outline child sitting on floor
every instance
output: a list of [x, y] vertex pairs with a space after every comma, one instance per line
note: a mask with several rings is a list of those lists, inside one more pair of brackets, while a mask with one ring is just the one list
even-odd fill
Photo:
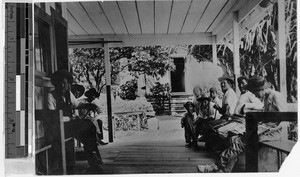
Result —
[[197, 147], [197, 138], [195, 135], [194, 123], [194, 119], [197, 117], [195, 111], [195, 105], [191, 102], [189, 101], [185, 103], [184, 106], [187, 111], [183, 116], [181, 120], [181, 127], [184, 128], [185, 134], [185, 139], [186, 143], [185, 147], [189, 147], [193, 146]]

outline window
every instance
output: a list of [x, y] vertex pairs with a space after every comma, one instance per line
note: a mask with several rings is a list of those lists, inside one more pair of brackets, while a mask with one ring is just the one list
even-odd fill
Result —
[[35, 19], [34, 26], [34, 46], [35, 66], [35, 70], [43, 73], [46, 75], [50, 74], [51, 72], [51, 56], [50, 43], [51, 45], [50, 38], [50, 28], [48, 24], [38, 19]]

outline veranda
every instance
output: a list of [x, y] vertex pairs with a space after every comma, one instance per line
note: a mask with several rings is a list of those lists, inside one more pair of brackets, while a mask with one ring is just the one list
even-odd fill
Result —
[[[60, 49], [56, 49], [55, 53], [70, 48], [88, 48], [103, 47], [105, 51], [107, 103], [107, 108], [109, 127], [109, 141], [113, 149], [105, 149], [103, 154], [108, 154], [116, 152], [126, 151], [123, 162], [114, 161], [114, 158], [118, 158], [118, 154], [114, 154], [111, 159], [117, 165], [119, 170], [114, 171], [116, 167], [110, 169], [108, 173], [167, 173], [166, 169], [172, 172], [196, 172], [194, 168], [189, 170], [183, 166], [190, 163], [189, 156], [196, 157], [194, 164], [200, 163], [204, 164], [206, 160], [211, 161], [215, 158], [206, 153], [197, 153], [189, 151], [183, 148], [178, 148], [177, 142], [164, 142], [161, 147], [149, 142], [147, 143], [143, 142], [132, 145], [128, 144], [123, 148], [118, 147], [118, 143], [113, 144], [113, 124], [110, 92], [111, 88], [109, 49], [111, 47], [170, 45], [212, 45], [213, 59], [213, 64], [217, 65], [217, 44], [223, 44], [232, 45], [234, 61], [234, 74], [236, 79], [240, 76], [239, 49], [239, 44], [240, 38], [256, 25], [266, 14], [270, 10], [271, 6], [264, 7], [260, 6], [261, 0], [213, 0], [159, 1], [154, 0], [152, 1], [133, 1], [89, 2], [67, 2], [60, 5], [48, 3], [44, 4], [37, 3], [36, 6], [51, 14], [55, 8], [61, 7], [60, 15], [63, 20], [65, 33], [61, 36], [68, 38], [68, 48]], [[279, 25], [278, 28], [277, 54], [280, 61], [280, 91], [287, 97], [286, 78], [286, 37], [284, 25]], [[285, 20], [284, 1], [278, 0], [278, 24], [285, 24]], [[172, 152], [169, 159], [165, 161], [160, 159], [164, 158], [165, 151], [162, 150], [171, 146]], [[144, 155], [148, 152], [140, 151], [146, 147], [155, 154], [150, 158]], [[55, 69], [64, 68], [59, 63], [67, 63], [64, 61], [59, 61], [57, 56]], [[144, 167], [138, 159], [144, 159], [153, 160], [153, 163], [146, 163]], [[297, 111], [297, 105], [289, 103], [290, 111]], [[177, 160], [176, 153], [180, 159], [186, 159], [176, 163], [169, 163], [172, 159]], [[132, 155], [135, 157], [128, 162], [128, 157]], [[157, 166], [163, 162], [162, 169]], [[159, 170], [150, 170], [148, 169], [161, 169]], [[54, 37], [59, 41], [57, 36]]]

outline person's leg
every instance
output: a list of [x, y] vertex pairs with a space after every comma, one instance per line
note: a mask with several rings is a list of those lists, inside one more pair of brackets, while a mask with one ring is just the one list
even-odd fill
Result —
[[220, 154], [220, 164], [219, 164], [222, 171], [227, 172], [231, 172], [237, 160], [238, 155], [245, 151], [245, 145], [243, 141], [241, 136], [235, 136], [230, 138], [230, 146]]
[[101, 120], [99, 119], [97, 119], [97, 122], [101, 136], [100, 137], [102, 141], [103, 138], [103, 124]]
[[185, 142], [188, 143], [192, 142], [191, 141], [191, 138], [190, 133], [186, 127], [184, 129]]
[[103, 163], [101, 157], [100, 153], [97, 146], [96, 139], [96, 129], [94, 125], [91, 121], [87, 120], [74, 120], [73, 124], [76, 131], [74, 131], [74, 138], [75, 138], [83, 143], [84, 147], [84, 150], [87, 156], [87, 159], [90, 166], [92, 168], [98, 167], [99, 165]]
[[230, 146], [226, 149], [220, 154], [220, 159], [216, 163], [209, 165], [198, 165], [197, 167], [199, 172], [205, 173], [214, 172], [231, 172], [237, 160], [238, 155], [242, 153], [244, 151], [245, 147], [245, 145], [241, 137], [242, 136], [236, 136], [231, 138]]
[[207, 136], [206, 141], [206, 147], [209, 149], [214, 149], [218, 151], [220, 151], [216, 149], [219, 149], [219, 146], [223, 146], [223, 140], [220, 139], [217, 133], [216, 128], [226, 123], [228, 121], [225, 119], [221, 119], [223, 118], [216, 120], [208, 121], [205, 127], [205, 131]]

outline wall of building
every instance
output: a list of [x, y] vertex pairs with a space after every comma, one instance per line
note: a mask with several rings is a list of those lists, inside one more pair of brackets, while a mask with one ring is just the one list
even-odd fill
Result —
[[220, 84], [218, 80], [218, 78], [222, 76], [223, 72], [221, 67], [214, 63], [208, 62], [199, 62], [191, 56], [186, 58], [186, 66], [185, 64], [186, 69], [185, 73], [186, 81], [186, 93], [188, 94], [192, 94], [193, 92], [193, 88], [197, 85], [201, 86], [204, 90], [208, 90], [211, 86], [212, 87], [220, 88]]

